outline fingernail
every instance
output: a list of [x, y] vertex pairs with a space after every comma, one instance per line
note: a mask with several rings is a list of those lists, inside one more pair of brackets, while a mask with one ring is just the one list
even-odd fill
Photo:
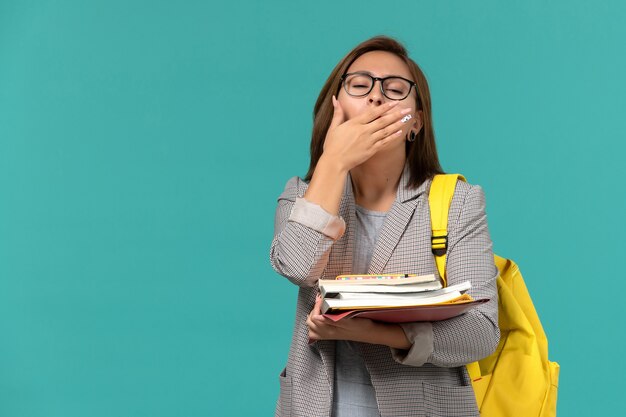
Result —
[[403, 117], [400, 121], [403, 123], [405, 123], [410, 120], [412, 119], [412, 115], [408, 114], [407, 115]]
[[406, 114], [411, 112], [413, 110], [410, 108], [406, 108], [402, 110], [401, 109], [401, 114]]

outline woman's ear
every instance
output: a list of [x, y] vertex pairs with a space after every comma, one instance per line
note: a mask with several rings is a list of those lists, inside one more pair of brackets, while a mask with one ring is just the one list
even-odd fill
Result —
[[416, 117], [414, 121], [413, 126], [411, 130], [413, 132], [417, 135], [421, 130], [423, 126], [423, 112], [419, 109], [416, 113]]

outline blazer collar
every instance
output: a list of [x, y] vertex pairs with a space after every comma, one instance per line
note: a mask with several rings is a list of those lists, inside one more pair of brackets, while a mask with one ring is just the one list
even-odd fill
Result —
[[[406, 164], [399, 182], [396, 199], [389, 212], [378, 237], [371, 260], [368, 273], [373, 274], [382, 273], [385, 269], [388, 261], [412, 217], [417, 205], [422, 201], [418, 197], [427, 191], [431, 181], [426, 181], [419, 186], [415, 188], [409, 186], [410, 172]], [[340, 254], [341, 261], [336, 263], [332, 271], [327, 271], [334, 276], [352, 269], [353, 244], [355, 237], [354, 233], [356, 222], [355, 212], [356, 206], [351, 179], [348, 175], [344, 192], [344, 198], [341, 204], [340, 210], [348, 226], [346, 239], [340, 239], [332, 249]]]

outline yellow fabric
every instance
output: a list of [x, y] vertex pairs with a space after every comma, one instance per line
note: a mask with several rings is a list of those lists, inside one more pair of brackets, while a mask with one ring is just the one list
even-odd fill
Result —
[[[541, 417], [556, 417], [556, 410], [559, 370], [558, 363], [549, 361], [547, 339], [519, 269], [513, 261], [495, 256], [495, 262], [500, 274], [497, 280], [499, 303], [499, 324], [501, 335], [499, 344], [495, 352], [488, 357], [467, 366], [474, 389], [481, 417], [506, 417], [510, 416]], [[431, 186], [429, 198], [433, 236], [447, 236], [447, 224], [448, 210], [457, 181], [465, 179], [458, 174], [436, 175]], [[445, 276], [445, 255], [435, 256], [440, 276]]]
[[[429, 204], [431, 216], [432, 240], [432, 249], [447, 249], [447, 239], [448, 210], [452, 200], [457, 179], [466, 180], [459, 174], [451, 175], [439, 175], [435, 176], [431, 185], [431, 191], [434, 189], [438, 191], [429, 193]], [[441, 256], [435, 256], [438, 270], [444, 287], [448, 285], [445, 273], [445, 250]]]

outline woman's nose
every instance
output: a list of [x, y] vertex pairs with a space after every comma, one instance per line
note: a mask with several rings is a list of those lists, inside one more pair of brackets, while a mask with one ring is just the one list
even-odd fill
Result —
[[384, 96], [382, 95], [380, 83], [382, 81], [376, 80], [375, 79], [372, 89], [369, 94], [368, 97], [368, 102], [374, 105], [378, 106], [384, 103]]

